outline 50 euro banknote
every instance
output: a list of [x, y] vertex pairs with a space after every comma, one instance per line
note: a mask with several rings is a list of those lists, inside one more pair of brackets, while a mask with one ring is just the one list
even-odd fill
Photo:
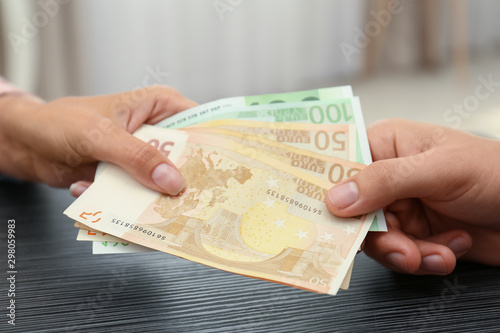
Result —
[[[359, 172], [358, 164], [345, 161], [330, 155], [324, 155], [312, 152], [314, 150], [344, 157], [347, 151], [354, 155], [353, 150], [356, 146], [348, 144], [353, 142], [356, 128], [352, 125], [328, 125], [285, 123], [273, 123], [253, 121], [225, 120], [220, 122], [216, 121], [184, 129], [192, 131], [212, 134], [237, 142], [236, 148], [240, 151], [244, 151], [250, 147], [256, 149], [272, 158], [297, 168], [304, 170], [312, 175], [335, 184]], [[77, 240], [85, 240], [99, 242], [107, 242], [110, 235], [96, 235], [96, 230], [81, 230], [78, 235]], [[93, 247], [93, 253], [119, 253], [123, 252], [130, 253], [132, 248], [118, 245], [116, 241], [112, 249], [106, 243], [104, 248], [97, 245]], [[90, 228], [77, 222], [75, 227], [90, 229]], [[152, 144], [160, 148], [157, 141], [152, 140]], [[316, 149], [310, 146], [316, 144]], [[305, 148], [307, 149], [296, 148], [296, 146]], [[244, 124], [248, 126], [239, 128]]]
[[[283, 94], [242, 97], [234, 97], [238, 102], [224, 104], [221, 100], [205, 104], [182, 112], [159, 122], [155, 126], [166, 128], [181, 128], [198, 125], [204, 122], [227, 119], [252, 120], [272, 122], [276, 123], [287, 122], [318, 124], [352, 124], [356, 126], [356, 157], [350, 159], [367, 165], [371, 163], [372, 159], [359, 98], [353, 97], [350, 87], [336, 87], [309, 91], [287, 93]], [[388, 231], [383, 211], [378, 209], [371, 231]]]
[[352, 124], [323, 124], [285, 123], [232, 119], [225, 119], [201, 123], [185, 128], [187, 130], [204, 131], [216, 135], [229, 135], [250, 140], [255, 140], [255, 138], [263, 139], [267, 142], [274, 142], [311, 152], [328, 156], [332, 156], [351, 161], [356, 161], [357, 152], [356, 141], [356, 126]]
[[[187, 128], [183, 130], [207, 133], [217, 135], [219, 139], [223, 137], [237, 143], [234, 147], [241, 151], [245, 151], [250, 147], [286, 164], [304, 170], [312, 175], [328, 181], [335, 184], [360, 171], [358, 164], [349, 162], [332, 156], [315, 153], [310, 151], [323, 151], [344, 157], [347, 151], [352, 153], [353, 145], [349, 145], [355, 135], [355, 127], [351, 125], [326, 125], [286, 123], [272, 123], [253, 121], [244, 121], [252, 130], [232, 126], [243, 124], [236, 120], [222, 121], [221, 125], [231, 124], [230, 128], [235, 130], [229, 130], [211, 125], [218, 125], [216, 121], [201, 127]], [[92, 254], [112, 254], [138, 252], [145, 252], [145, 248], [111, 236], [103, 234], [99, 235], [95, 230], [80, 230], [77, 240], [84, 240], [93, 241]], [[350, 270], [340, 288], [347, 290], [350, 278]], [[75, 226], [86, 229], [90, 228], [77, 222]], [[152, 140], [151, 143], [161, 149], [157, 140]], [[301, 147], [306, 148], [306, 150], [294, 147], [294, 143]], [[309, 146], [312, 144], [317, 145], [316, 149]]]
[[[92, 242], [92, 254], [115, 254], [136, 253], [151, 252], [156, 250], [146, 247], [128, 242], [119, 238], [94, 230], [88, 230], [92, 228], [82, 225], [80, 226], [79, 222], [75, 222], [75, 227], [80, 228], [77, 237], [77, 241], [88, 241]], [[353, 261], [339, 289], [348, 289], [350, 282], [354, 261]]]
[[186, 180], [187, 188], [177, 197], [162, 196], [140, 185], [121, 169], [111, 165], [102, 170], [100, 176], [88, 190], [65, 211], [68, 216], [88, 226], [130, 242], [165, 252], [213, 267], [240, 274], [277, 282], [321, 293], [335, 294], [344, 279], [373, 219], [373, 214], [352, 218], [339, 218], [329, 213], [324, 203], [324, 197], [331, 184], [304, 171], [274, 160], [254, 149], [241, 151], [233, 141], [198, 133], [164, 130], [144, 125], [136, 134], [141, 139], [148, 142], [156, 139], [160, 144], [168, 143], [168, 157], [176, 164]]
[[[351, 160], [355, 160], [356, 155], [356, 126], [352, 124], [315, 124], [293, 123], [279, 123], [247, 120], [229, 119], [223, 119], [198, 124], [182, 129], [208, 133], [219, 136], [231, 137], [244, 145], [253, 147], [270, 154], [270, 157], [281, 160], [287, 157], [294, 156], [293, 166], [307, 169], [315, 176], [329, 180], [332, 184], [336, 184], [360, 171], [357, 167], [343, 168], [350, 164], [345, 161], [339, 163], [335, 157]], [[388, 231], [380, 209], [369, 231]], [[382, 219], [377, 218], [382, 215]]]

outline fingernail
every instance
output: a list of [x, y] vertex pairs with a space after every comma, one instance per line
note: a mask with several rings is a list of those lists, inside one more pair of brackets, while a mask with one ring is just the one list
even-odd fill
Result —
[[388, 263], [404, 271], [408, 271], [406, 261], [406, 257], [403, 253], [394, 252], [392, 253], [387, 254], [385, 258]]
[[156, 167], [152, 174], [152, 178], [156, 185], [160, 187], [164, 192], [171, 195], [176, 195], [186, 186], [180, 172], [164, 162]]
[[466, 239], [460, 236], [455, 238], [447, 245], [454, 252], [455, 256], [459, 257], [460, 256], [464, 254], [470, 250], [470, 246]]
[[331, 203], [336, 207], [340, 209], [346, 208], [353, 204], [358, 200], [359, 196], [358, 188], [355, 182], [349, 182], [342, 185], [331, 188], [328, 192], [328, 197]]
[[69, 188], [70, 194], [74, 196], [74, 197], [78, 197], [89, 187], [78, 183], [73, 183]]
[[446, 267], [442, 256], [437, 254], [433, 255], [430, 255], [422, 258], [422, 260], [420, 268], [431, 273], [444, 274], [448, 273], [448, 271]]

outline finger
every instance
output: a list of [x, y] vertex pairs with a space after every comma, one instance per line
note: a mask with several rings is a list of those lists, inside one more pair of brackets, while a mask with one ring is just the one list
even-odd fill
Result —
[[425, 239], [431, 235], [431, 231], [429, 222], [427, 216], [422, 208], [422, 204], [420, 200], [416, 199], [404, 199], [402, 200], [398, 200], [387, 207], [386, 218], [389, 214], [393, 214], [397, 217], [396, 221], [401, 221], [401, 225], [399, 223], [397, 228], [394, 224], [393, 226], [411, 236], [420, 239]]
[[367, 129], [367, 134], [369, 142], [371, 154], [374, 161], [385, 159], [394, 158], [398, 157], [396, 147], [394, 142], [398, 141], [396, 139], [396, 132], [398, 127], [394, 122], [386, 120], [380, 120], [371, 125]]
[[388, 232], [370, 232], [367, 236], [364, 251], [367, 255], [386, 267], [401, 273], [414, 273], [419, 269], [421, 262], [421, 255], [418, 247], [413, 240], [400, 231], [388, 225]]
[[92, 183], [93, 182], [85, 181], [79, 181], [72, 184], [69, 189], [71, 195], [72, 195], [75, 197], [79, 197], [84, 191], [88, 189], [88, 188]]
[[431, 242], [436, 244], [440, 244], [447, 247], [451, 251], [457, 259], [464, 256], [466, 254], [471, 250], [473, 244], [473, 240], [471, 235], [467, 231], [463, 230], [456, 229], [443, 232], [436, 234], [425, 239], [425, 241]]
[[94, 178], [97, 166], [97, 162], [86, 163], [72, 167], [57, 161], [48, 161], [44, 158], [34, 158], [35, 164], [35, 169], [38, 179], [40, 179], [47, 184], [53, 187], [59, 187], [66, 188], [78, 181], [82, 180], [91, 182]]
[[389, 233], [369, 233], [364, 251], [368, 255], [384, 266], [401, 273], [409, 273], [417, 275], [446, 275], [450, 273], [454, 270], [456, 263], [456, 259], [462, 256], [468, 252], [472, 245], [472, 238], [467, 232], [460, 230], [453, 230], [430, 237], [425, 240], [412, 239], [389, 226]]
[[386, 119], [380, 120], [371, 125], [367, 129], [367, 134], [372, 155], [374, 161], [400, 157], [405, 157], [417, 154], [430, 149], [438, 142], [442, 139], [444, 129], [433, 125], [401, 119]]
[[456, 265], [456, 257], [452, 251], [446, 246], [432, 241], [424, 240], [414, 240], [419, 249], [421, 257], [421, 264], [418, 270], [413, 274], [420, 275], [446, 275], [451, 273], [454, 269]]
[[354, 176], [339, 183], [328, 192], [326, 203], [331, 212], [340, 216], [353, 216], [366, 213], [381, 207], [385, 207], [399, 199], [418, 198], [443, 202], [459, 197], [470, 189], [472, 183], [470, 180], [478, 176], [473, 168], [464, 168], [458, 159], [456, 163], [450, 163], [450, 157], [461, 151], [456, 145], [456, 137], [459, 132], [437, 126], [401, 120], [390, 120], [375, 125], [370, 131], [370, 147], [376, 161]]
[[127, 171], [134, 178], [144, 185], [156, 191], [172, 195], [176, 195], [184, 188], [185, 184], [183, 178], [173, 163], [163, 154], [151, 145], [135, 137], [121, 128], [115, 128], [103, 142], [96, 149], [94, 156], [97, 160], [107, 161], [118, 165]]
[[360, 247], [357, 252], [358, 253], [362, 252], [364, 248], [365, 244], [366, 241], [364, 239]]
[[327, 207], [333, 214], [344, 217], [364, 214], [389, 205], [400, 199], [415, 198], [444, 200], [465, 189], [464, 182], [468, 180], [445, 161], [438, 153], [426, 152], [414, 156], [376, 161], [352, 177], [343, 181], [328, 191], [326, 198]]
[[481, 227], [475, 227], [467, 230], [475, 241], [473, 242], [472, 247], [466, 254], [461, 257], [462, 259], [488, 265], [500, 266], [500, 242], [497, 240], [500, 239], [500, 231], [489, 228]]
[[184, 96], [178, 91], [174, 88], [166, 86], [156, 86], [154, 91], [156, 98], [156, 107], [151, 115], [149, 119], [150, 123], [153, 124], [170, 116], [183, 111], [194, 107], [198, 105], [197, 103], [191, 100]]
[[154, 124], [177, 113], [196, 106], [198, 104], [187, 98], [174, 88], [167, 86], [155, 85], [157, 86], [147, 87], [150, 91], [150, 96], [154, 101], [154, 107], [145, 122], [149, 124]]
[[142, 123], [154, 124], [177, 113], [196, 106], [198, 104], [185, 97], [172, 87], [156, 85], [157, 86], [150, 86], [112, 96], [112, 117], [119, 120], [123, 127], [129, 132], [134, 132]]

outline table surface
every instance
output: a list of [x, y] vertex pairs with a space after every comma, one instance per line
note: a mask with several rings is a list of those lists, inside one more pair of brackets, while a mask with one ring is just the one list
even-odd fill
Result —
[[491, 267], [462, 262], [451, 275], [444, 277], [398, 275], [382, 267], [363, 254], [357, 255], [349, 291], [340, 291], [337, 296], [322, 295], [277, 284], [232, 274], [162, 253], [148, 253], [109, 255], [91, 255], [91, 243], [75, 241], [77, 232], [72, 223], [62, 212], [73, 200], [66, 190], [54, 189], [37, 184], [2, 181], [0, 185], [0, 208], [1, 270], [7, 276], [7, 219], [16, 219], [16, 327], [7, 324], [8, 285], [5, 278], [0, 286], [1, 312], [0, 332], [407, 332], [500, 332], [500, 268]]

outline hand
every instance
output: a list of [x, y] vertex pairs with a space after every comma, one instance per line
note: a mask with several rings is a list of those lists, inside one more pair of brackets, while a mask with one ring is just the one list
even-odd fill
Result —
[[0, 172], [22, 179], [33, 181], [41, 181], [55, 187], [66, 187], [76, 182], [72, 187], [72, 194], [78, 196], [87, 188], [93, 179], [98, 161], [106, 161], [119, 165], [145, 186], [160, 192], [175, 195], [184, 188], [184, 182], [176, 167], [158, 150], [130, 134], [143, 124], [153, 124], [176, 113], [196, 105], [171, 88], [163, 86], [151, 86], [137, 90], [118, 94], [90, 97], [68, 97], [45, 103], [28, 96], [5, 96], [0, 99], [0, 151], [4, 157], [0, 163]]
[[345, 217], [367, 213], [386, 206], [385, 214], [389, 231], [368, 233], [364, 249], [365, 253], [386, 267], [402, 273], [447, 275], [455, 268], [457, 258], [492, 265], [500, 265], [500, 142], [482, 138], [448, 128], [402, 120], [389, 120], [376, 123], [368, 131], [370, 146], [375, 162], [354, 176], [340, 183], [328, 192], [326, 203], [331, 213]]

